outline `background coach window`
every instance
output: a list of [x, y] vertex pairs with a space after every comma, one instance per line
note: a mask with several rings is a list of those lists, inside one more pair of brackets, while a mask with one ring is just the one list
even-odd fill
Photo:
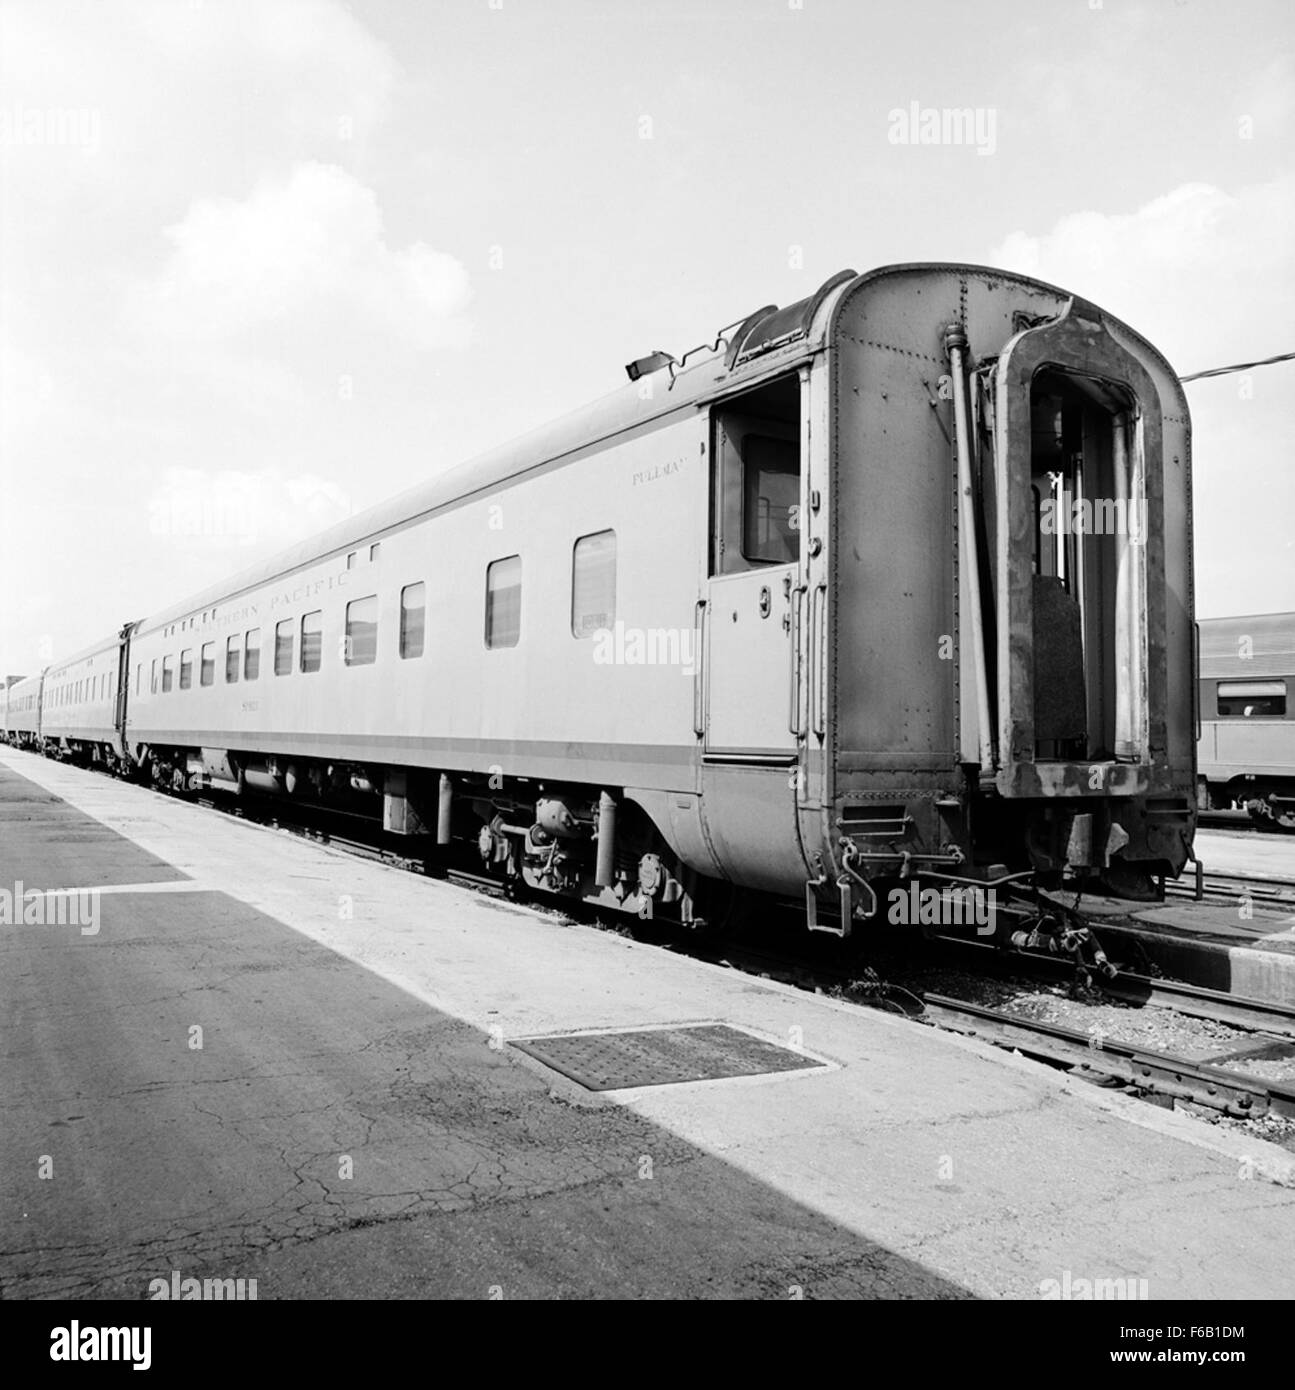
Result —
[[180, 654], [179, 679], [179, 688], [182, 690], [191, 688], [192, 680], [193, 649], [183, 649]]
[[247, 631], [245, 635], [244, 652], [244, 681], [255, 681], [259, 675], [260, 639], [260, 629], [256, 628]]
[[786, 377], [727, 401], [713, 413], [712, 533], [711, 568], [713, 574], [733, 573], [773, 564], [793, 563], [799, 558], [800, 454], [801, 428], [800, 382], [797, 377]]
[[518, 555], [491, 562], [486, 570], [485, 644], [487, 648], [516, 647], [520, 637], [521, 581], [522, 562]]
[[1222, 717], [1280, 717], [1285, 715], [1287, 707], [1285, 680], [1251, 682], [1220, 682], [1217, 691], [1217, 714]]

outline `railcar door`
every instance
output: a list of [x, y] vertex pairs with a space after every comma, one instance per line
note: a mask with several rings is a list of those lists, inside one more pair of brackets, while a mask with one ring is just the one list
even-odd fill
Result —
[[800, 392], [798, 379], [789, 376], [716, 408], [713, 417], [712, 521], [711, 554], [704, 627], [705, 752], [783, 759], [797, 752], [791, 717], [796, 673], [792, 660], [792, 604], [797, 600], [801, 461]]

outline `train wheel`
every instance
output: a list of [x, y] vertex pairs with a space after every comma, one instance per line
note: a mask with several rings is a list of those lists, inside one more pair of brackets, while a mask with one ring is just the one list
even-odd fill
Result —
[[1245, 806], [1253, 823], [1266, 829], [1275, 829], [1295, 834], [1295, 802], [1286, 798], [1280, 798], [1273, 792], [1266, 799], [1256, 798], [1247, 801]]

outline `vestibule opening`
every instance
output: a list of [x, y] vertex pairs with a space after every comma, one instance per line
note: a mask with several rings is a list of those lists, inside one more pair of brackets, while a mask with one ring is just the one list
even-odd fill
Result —
[[1091, 761], [1142, 758], [1145, 744], [1145, 662], [1144, 573], [1147, 514], [1136, 401], [1126, 387], [1051, 367], [1036, 372], [1031, 389], [1031, 459], [1035, 758], [1039, 761]]

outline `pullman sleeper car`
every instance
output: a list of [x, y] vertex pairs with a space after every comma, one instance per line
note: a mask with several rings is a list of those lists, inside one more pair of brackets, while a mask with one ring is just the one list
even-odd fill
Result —
[[1266, 827], [1295, 832], [1295, 699], [1295, 612], [1202, 620], [1200, 622], [1200, 685], [1201, 733], [1198, 756], [1199, 809], [1245, 807], [1256, 822]]
[[[966, 265], [920, 264], [838, 274], [801, 302], [758, 310], [678, 361], [661, 352], [630, 365], [631, 385], [589, 407], [431, 481], [123, 632], [51, 672], [48, 683], [81, 691], [42, 730], [47, 740], [174, 786], [368, 804], [388, 829], [442, 847], [468, 842], [505, 882], [695, 924], [719, 920], [746, 889], [803, 899], [811, 927], [843, 934], [901, 880], [984, 885], [1100, 878], [1110, 890], [1143, 897], [1188, 859], [1196, 814], [1189, 412], [1174, 371], [1140, 335], [1078, 296], [1018, 275]], [[1135, 523], [1084, 527], [1082, 509]]]

